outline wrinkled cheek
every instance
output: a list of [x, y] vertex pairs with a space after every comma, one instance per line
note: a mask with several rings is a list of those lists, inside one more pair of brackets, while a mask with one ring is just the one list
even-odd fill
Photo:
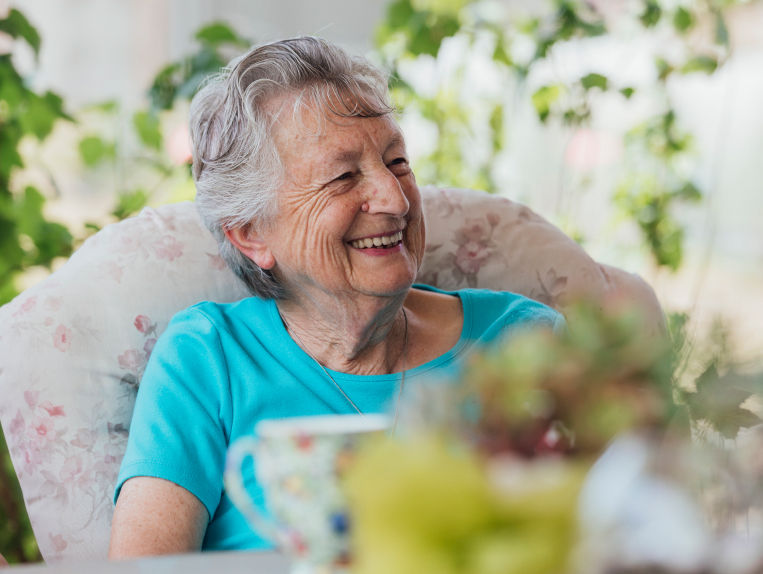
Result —
[[317, 242], [310, 247], [312, 252], [311, 257], [312, 259], [310, 267], [314, 269], [316, 274], [326, 277], [330, 281], [339, 271], [344, 266], [346, 259], [341, 251], [328, 244], [326, 240]]

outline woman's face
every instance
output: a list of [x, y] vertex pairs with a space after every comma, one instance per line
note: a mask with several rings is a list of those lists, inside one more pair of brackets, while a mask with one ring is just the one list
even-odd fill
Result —
[[272, 270], [289, 291], [297, 296], [316, 290], [332, 296], [390, 296], [407, 291], [415, 278], [423, 256], [425, 237], [420, 194], [410, 167], [402, 133], [394, 120], [388, 116], [376, 118], [345, 118], [304, 107], [298, 115], [283, 112], [273, 128], [273, 136], [283, 164], [284, 180], [278, 192], [278, 214], [270, 226], [260, 234], [272, 259]]

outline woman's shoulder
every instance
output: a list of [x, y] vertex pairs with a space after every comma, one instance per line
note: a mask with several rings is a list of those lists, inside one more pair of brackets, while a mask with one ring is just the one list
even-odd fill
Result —
[[224, 347], [228, 344], [245, 344], [252, 343], [254, 339], [261, 340], [273, 337], [275, 328], [273, 318], [274, 314], [270, 308], [272, 302], [254, 297], [250, 297], [238, 301], [228, 302], [203, 301], [190, 306], [178, 312], [173, 316], [159, 339], [161, 343], [187, 347], [208, 346], [212, 345]]
[[217, 325], [244, 320], [250, 321], [260, 319], [271, 318], [269, 308], [273, 301], [252, 297], [248, 297], [235, 301], [229, 302], [201, 301], [183, 309], [175, 314], [171, 319], [171, 323], [209, 323]]
[[458, 297], [463, 302], [481, 306], [518, 307], [547, 311], [553, 314], [558, 312], [543, 303], [520, 294], [508, 291], [495, 290], [483, 288], [464, 288], [452, 290], [448, 290], [426, 284], [414, 284], [414, 289], [426, 293], [431, 297], [442, 296]]
[[415, 287], [430, 293], [457, 296], [461, 301], [464, 317], [464, 321], [478, 331], [489, 329], [491, 325], [499, 325], [503, 328], [513, 325], [526, 324], [540, 324], [547, 325], [556, 329], [565, 321], [559, 312], [548, 306], [518, 293], [480, 288], [467, 288], [449, 291], [427, 285], [416, 285]]

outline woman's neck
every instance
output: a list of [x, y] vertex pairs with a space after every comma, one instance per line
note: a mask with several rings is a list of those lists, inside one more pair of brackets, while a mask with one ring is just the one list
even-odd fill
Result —
[[349, 302], [320, 302], [313, 300], [284, 300], [277, 302], [278, 310], [287, 329], [293, 338], [308, 354], [325, 367], [341, 372], [366, 375], [397, 372], [403, 369], [408, 326], [403, 307], [405, 294], [395, 297], [381, 297], [355, 298]]

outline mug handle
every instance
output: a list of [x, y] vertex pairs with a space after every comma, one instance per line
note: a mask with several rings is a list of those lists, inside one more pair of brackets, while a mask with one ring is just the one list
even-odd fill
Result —
[[253, 502], [244, 485], [241, 469], [243, 463], [250, 457], [255, 458], [258, 441], [253, 437], [241, 437], [232, 444], [227, 452], [224, 476], [224, 485], [227, 493], [235, 505], [253, 527], [267, 539], [279, 546], [284, 542], [280, 533], [274, 522], [261, 512]]

